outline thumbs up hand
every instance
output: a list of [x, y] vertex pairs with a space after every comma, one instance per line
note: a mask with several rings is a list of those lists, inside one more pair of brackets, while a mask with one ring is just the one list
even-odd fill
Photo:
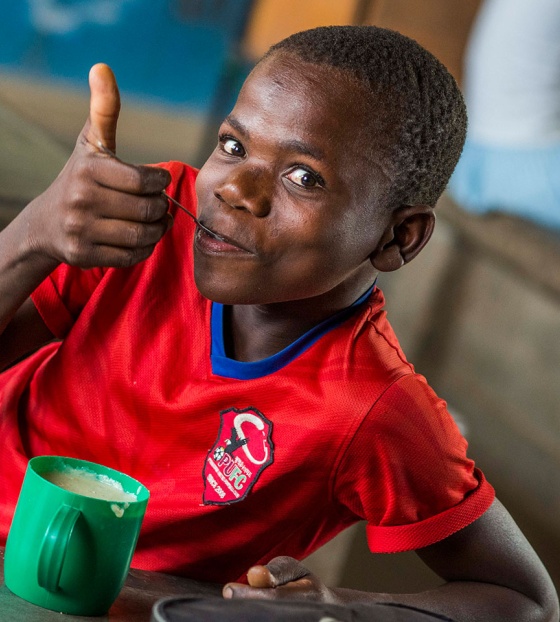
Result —
[[165, 169], [127, 164], [107, 154], [103, 147], [115, 153], [117, 124], [120, 108], [119, 90], [113, 73], [107, 65], [97, 63], [90, 71], [89, 80], [91, 96], [89, 117], [77, 141], [74, 151], [60, 174], [48, 189], [28, 206], [28, 231], [35, 251], [56, 261], [84, 268], [99, 266], [128, 267], [148, 257], [172, 223], [167, 200], [161, 193], [170, 182], [170, 175]]

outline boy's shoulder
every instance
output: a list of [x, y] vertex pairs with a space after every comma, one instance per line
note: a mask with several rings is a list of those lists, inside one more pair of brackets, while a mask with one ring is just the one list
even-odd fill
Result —
[[380, 364], [392, 366], [400, 369], [404, 373], [414, 373], [414, 367], [407, 359], [396, 334], [389, 320], [385, 306], [385, 297], [380, 287], [375, 287], [368, 301], [367, 309], [362, 316], [363, 328], [367, 327], [368, 343], [368, 355], [373, 357]]

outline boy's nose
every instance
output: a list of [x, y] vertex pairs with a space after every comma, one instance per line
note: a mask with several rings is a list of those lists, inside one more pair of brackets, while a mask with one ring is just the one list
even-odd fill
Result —
[[222, 202], [235, 209], [246, 210], [259, 217], [265, 217], [270, 211], [270, 185], [266, 172], [257, 167], [248, 167], [238, 166], [214, 189], [214, 195]]

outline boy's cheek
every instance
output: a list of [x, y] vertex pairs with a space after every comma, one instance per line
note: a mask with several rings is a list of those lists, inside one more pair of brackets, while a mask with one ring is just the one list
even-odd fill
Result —
[[195, 182], [195, 190], [199, 205], [203, 205], [207, 197], [213, 193], [212, 189], [214, 185], [212, 182], [212, 174], [211, 167], [208, 160], [202, 167], [199, 172]]

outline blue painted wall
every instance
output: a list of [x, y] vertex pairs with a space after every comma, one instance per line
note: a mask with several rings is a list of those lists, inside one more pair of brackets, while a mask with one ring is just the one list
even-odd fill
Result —
[[[207, 110], [212, 106], [222, 74], [228, 67], [247, 18], [251, 3], [246, 0], [3, 0], [0, 21], [0, 69], [24, 76], [65, 79], [86, 88], [89, 68], [97, 62], [106, 62], [113, 68], [122, 92], [135, 94], [149, 100], [183, 105], [199, 111]], [[246, 75], [248, 68], [237, 65], [234, 71]]]

